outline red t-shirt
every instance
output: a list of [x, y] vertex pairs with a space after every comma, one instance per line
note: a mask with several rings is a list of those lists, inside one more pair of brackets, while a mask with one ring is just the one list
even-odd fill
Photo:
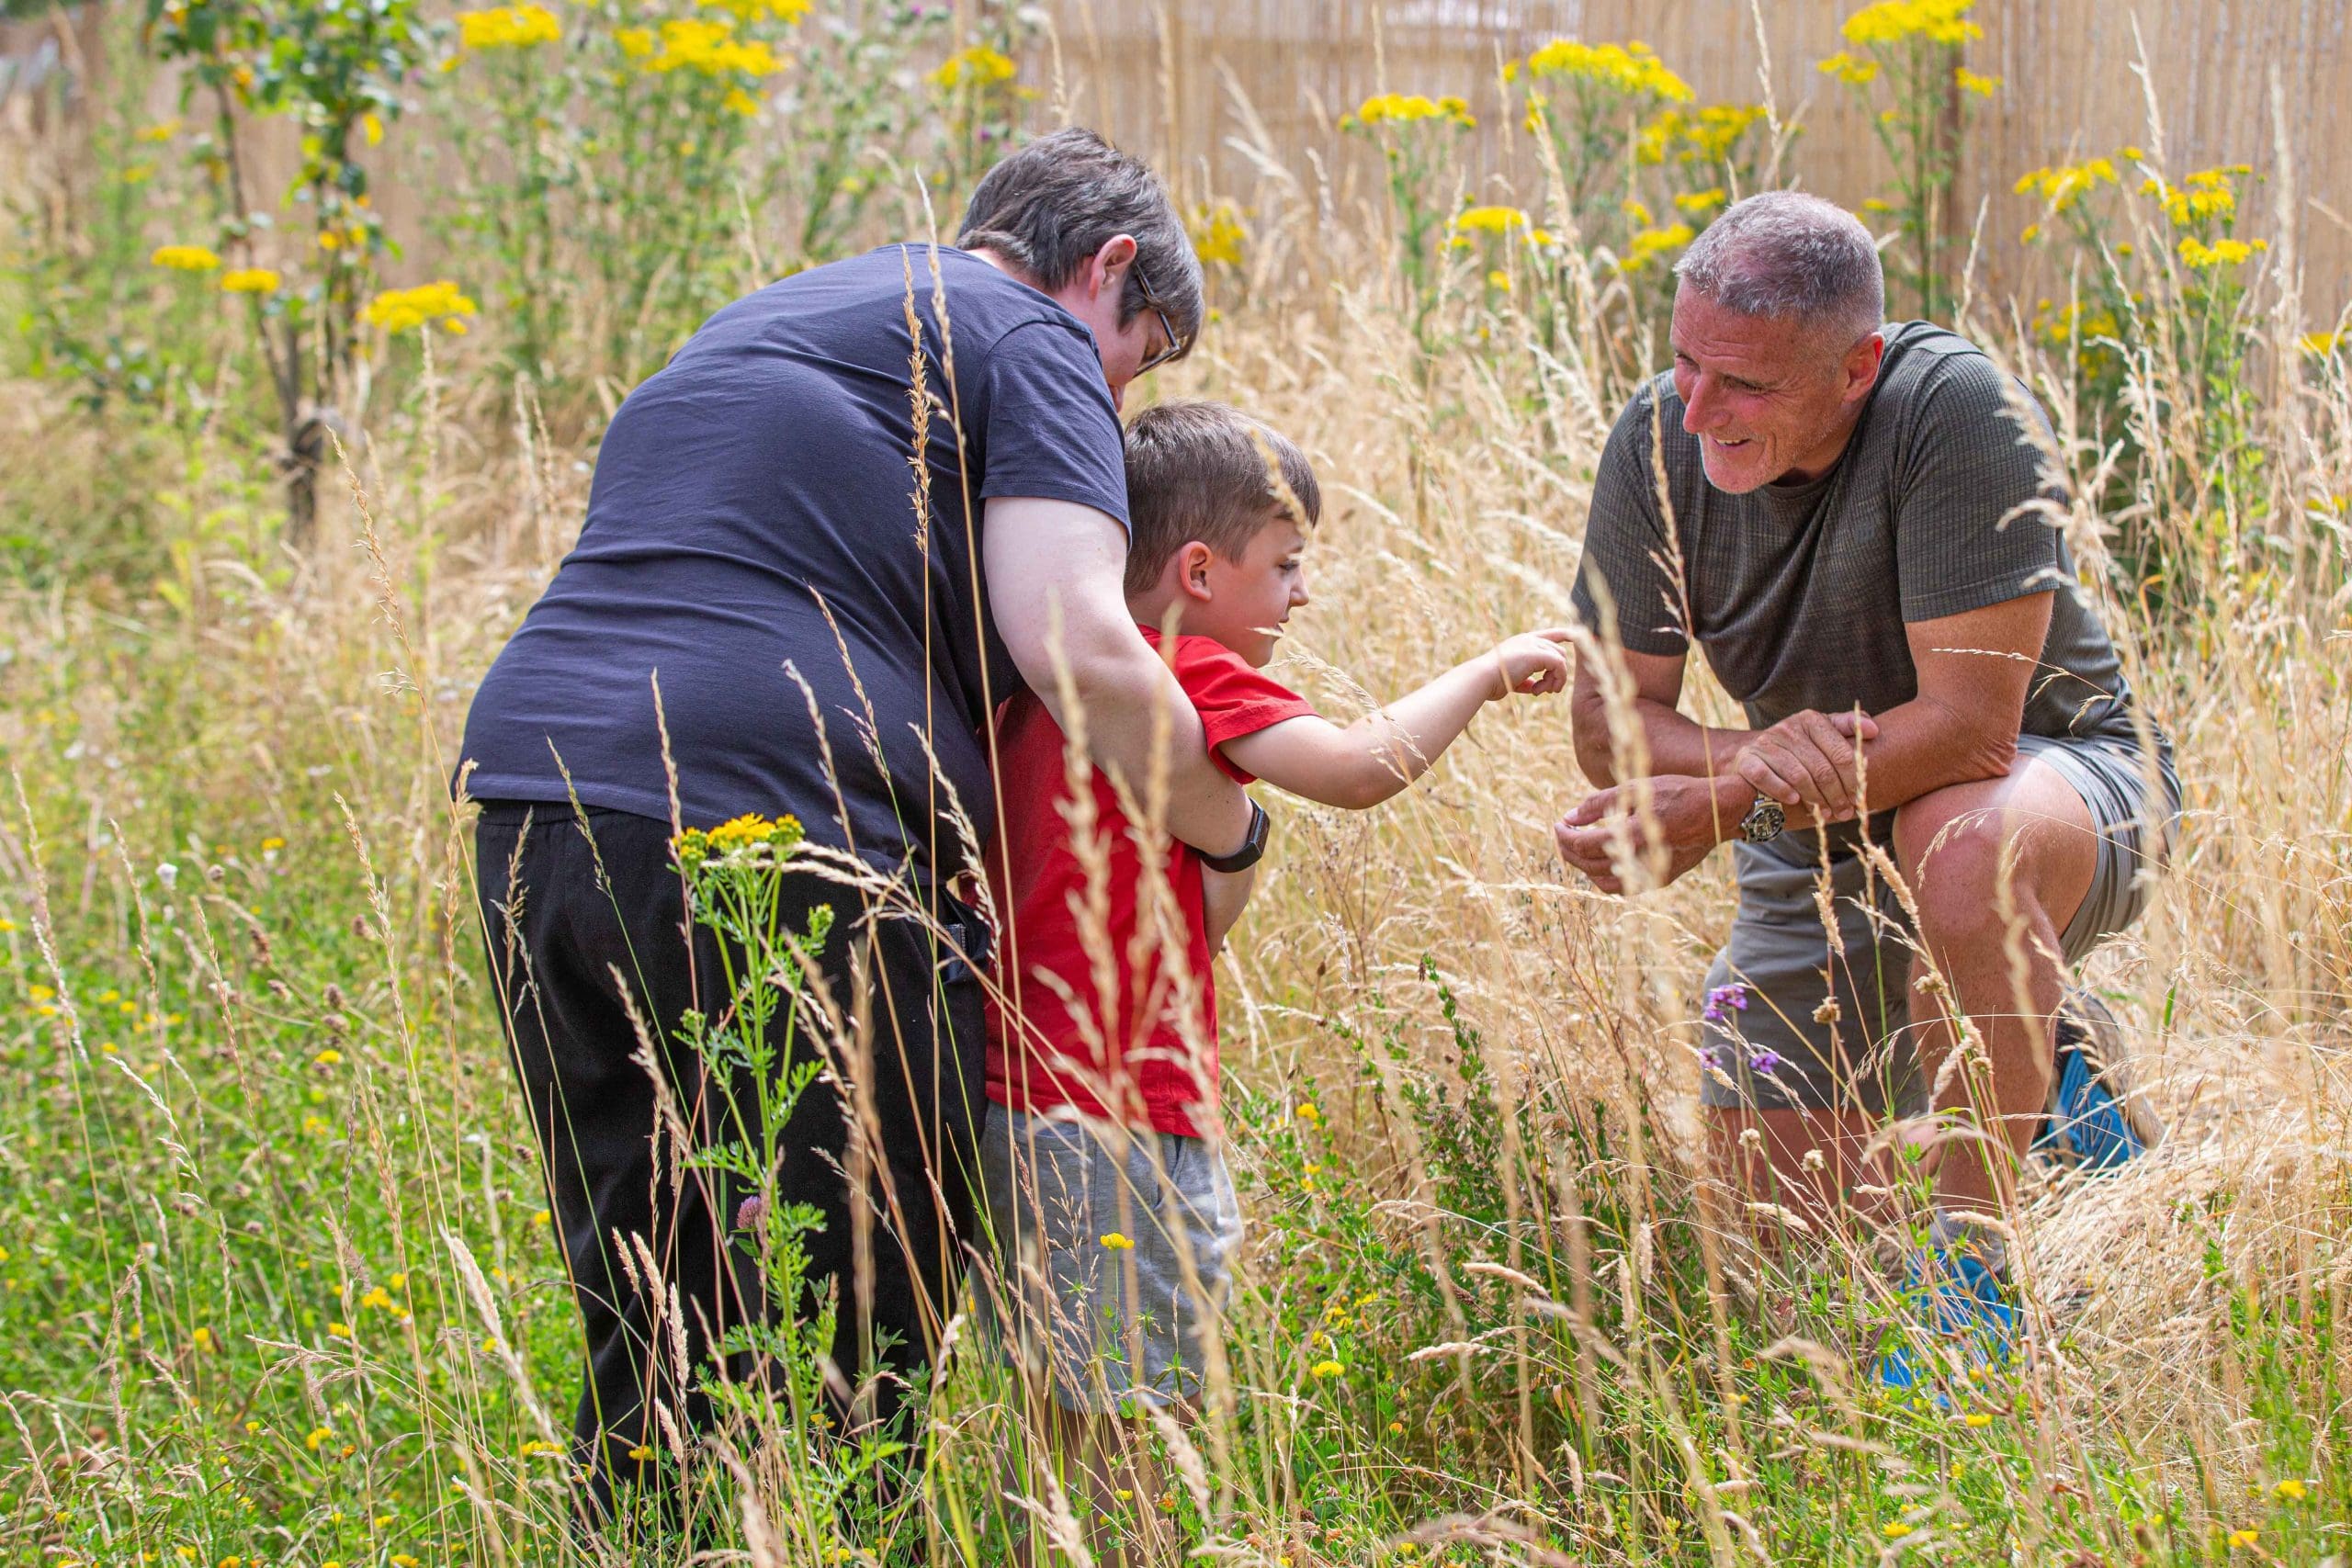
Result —
[[[1040, 700], [1026, 691], [1003, 705], [998, 719], [998, 771], [1003, 806], [989, 865], [1002, 931], [998, 947], [997, 983], [1018, 1010], [1018, 1022], [990, 1000], [985, 1092], [996, 1103], [1032, 1113], [1061, 1108], [1180, 1136], [1203, 1135], [1196, 1115], [1217, 1102], [1216, 1014], [1197, 853], [1170, 840], [1165, 861], [1167, 896], [1146, 897], [1144, 852], [1105, 775], [1089, 769], [1103, 877], [1100, 896], [1091, 893], [1088, 858], [1079, 853], [1065, 756], [1066, 738]], [[1211, 637], [1179, 636], [1172, 671], [1197, 709], [1214, 761], [1239, 783], [1254, 782], [1217, 750], [1226, 742], [1316, 710]], [[1112, 961], [1099, 972], [1086, 947], [1089, 929]], [[1161, 638], [1148, 626], [1143, 635], [1158, 649]], [[1184, 953], [1182, 966], [1164, 961], [1174, 951]]]

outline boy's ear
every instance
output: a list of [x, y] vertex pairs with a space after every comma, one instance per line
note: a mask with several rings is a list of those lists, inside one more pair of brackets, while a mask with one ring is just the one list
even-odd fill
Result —
[[1194, 539], [1182, 546], [1176, 555], [1179, 586], [1185, 596], [1204, 603], [1214, 597], [1207, 574], [1215, 554], [1209, 546]]

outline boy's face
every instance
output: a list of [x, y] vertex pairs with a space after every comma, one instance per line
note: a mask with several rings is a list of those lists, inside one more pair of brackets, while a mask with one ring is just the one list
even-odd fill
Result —
[[1189, 546], [1181, 554], [1186, 579], [1182, 629], [1188, 634], [1210, 637], [1260, 669], [1271, 662], [1290, 613], [1310, 603], [1301, 558], [1307, 537], [1296, 523], [1282, 513], [1272, 513], [1236, 560], [1202, 547]]

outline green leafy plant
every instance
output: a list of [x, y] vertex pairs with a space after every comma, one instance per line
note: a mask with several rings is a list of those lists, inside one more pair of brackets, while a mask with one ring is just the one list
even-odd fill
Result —
[[1849, 48], [1820, 62], [1818, 69], [1847, 85], [1857, 96], [1891, 165], [1898, 194], [1893, 206], [1900, 237], [1896, 277], [1909, 291], [1918, 317], [1947, 321], [1956, 299], [1944, 257], [1955, 242], [1945, 211], [1973, 102], [1997, 93], [2000, 79], [1973, 73], [1964, 63], [1966, 44], [1983, 37], [1983, 28], [1968, 17], [1975, 0], [1881, 0], [1848, 17], [1840, 31]]

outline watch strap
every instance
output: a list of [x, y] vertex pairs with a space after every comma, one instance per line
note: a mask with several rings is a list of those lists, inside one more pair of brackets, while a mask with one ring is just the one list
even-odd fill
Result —
[[1270, 826], [1268, 816], [1261, 805], [1252, 799], [1250, 822], [1242, 845], [1229, 855], [1211, 856], [1196, 851], [1203, 865], [1207, 869], [1223, 874], [1238, 873], [1254, 865], [1262, 856], [1269, 835]]

